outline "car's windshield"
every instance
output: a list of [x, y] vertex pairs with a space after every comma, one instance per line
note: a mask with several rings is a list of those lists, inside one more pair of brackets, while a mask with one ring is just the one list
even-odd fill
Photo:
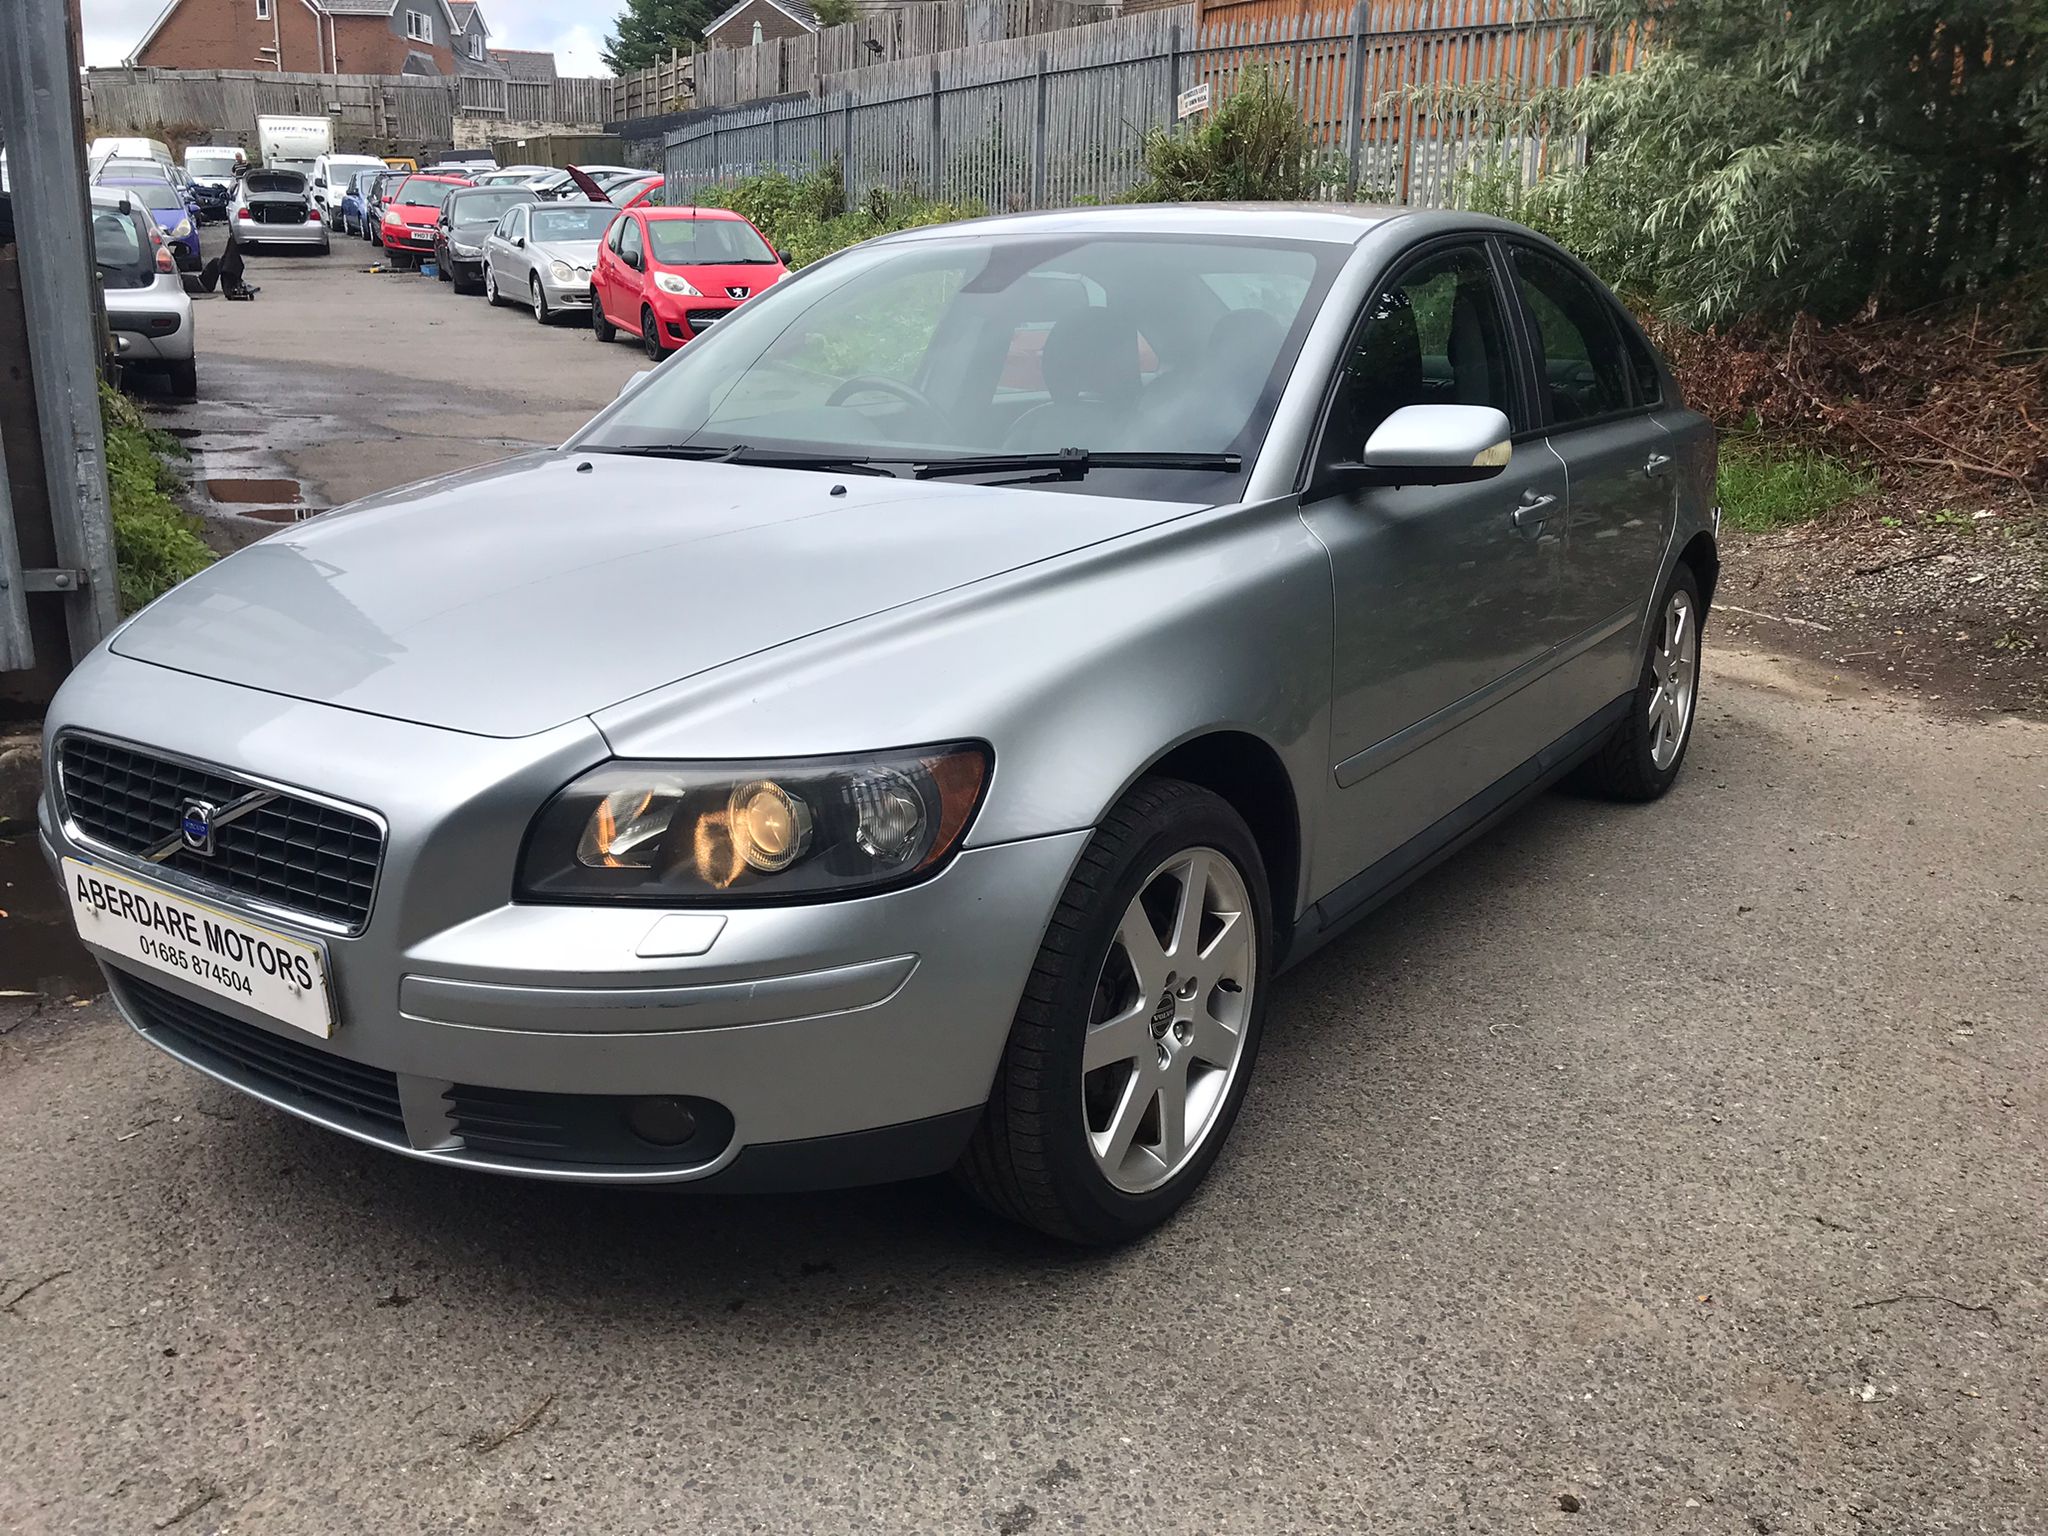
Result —
[[359, 196], [366, 195], [386, 174], [380, 170], [359, 171], [351, 180], [350, 190]]
[[[743, 304], [594, 425], [575, 446], [623, 451], [729, 447], [923, 461], [1018, 453], [1229, 453], [1251, 464], [1306, 331], [1348, 248], [1273, 238], [1105, 235], [943, 239], [855, 250]], [[1226, 499], [1244, 470], [1185, 473], [1113, 468], [1059, 483], [1060, 489], [1204, 500]]]
[[299, 172], [267, 169], [251, 171], [244, 177], [244, 185], [247, 191], [253, 194], [302, 194], [307, 186], [307, 178]]
[[462, 189], [457, 183], [414, 176], [408, 178], [391, 197], [391, 201], [410, 206], [440, 208], [454, 191]]
[[161, 182], [140, 182], [132, 184], [118, 182], [102, 182], [102, 184], [116, 187], [132, 201], [154, 210], [183, 212], [187, 209], [183, 196], [177, 188]]
[[118, 209], [96, 206], [92, 211], [94, 258], [106, 286], [115, 288], [147, 286], [154, 281], [154, 250], [147, 235], [135, 222], [137, 215], [121, 213]]
[[494, 223], [511, 207], [532, 201], [532, 194], [522, 188], [482, 188], [478, 189], [458, 189], [459, 195], [449, 199], [448, 210], [453, 221], [465, 223], [479, 222]]
[[204, 154], [194, 153], [188, 156], [187, 165], [188, 173], [196, 178], [227, 179], [233, 177], [238, 159], [232, 154]]
[[750, 225], [734, 218], [656, 218], [648, 220], [648, 239], [656, 263], [674, 266], [773, 263], [776, 256]]
[[538, 243], [587, 241], [601, 238], [617, 214], [613, 208], [596, 205], [571, 205], [536, 209], [532, 216], [533, 239]]

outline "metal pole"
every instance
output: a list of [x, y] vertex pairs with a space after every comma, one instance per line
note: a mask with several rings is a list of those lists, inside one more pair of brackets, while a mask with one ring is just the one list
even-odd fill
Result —
[[27, 670], [35, 664], [35, 651], [25, 597], [25, 586], [6, 464], [4, 445], [0, 445], [0, 672]]
[[1181, 89], [1181, 26], [1175, 22], [1169, 29], [1167, 61], [1168, 67], [1168, 80], [1164, 116], [1164, 126], [1170, 131], [1177, 121], [1178, 99]]
[[1049, 82], [1047, 54], [1042, 50], [1037, 53], [1035, 91], [1035, 103], [1031, 205], [1034, 210], [1046, 207], [1047, 166], [1049, 150]]
[[1360, 178], [1362, 151], [1362, 123], [1365, 81], [1364, 41], [1367, 24], [1367, 0], [1356, 0], [1353, 10], [1346, 65], [1346, 118], [1344, 143], [1347, 162], [1346, 183], [1346, 199], [1356, 198]]
[[13, 7], [8, 49], [0, 50], [0, 132], [7, 142], [16, 227], [34, 235], [17, 246], [30, 358], [59, 570], [72, 660], [81, 659], [118, 621], [118, 598], [99, 396], [100, 326], [88, 210], [75, 45], [69, 31], [70, 6], [37, 3]]
[[942, 102], [939, 70], [935, 66], [930, 74], [929, 138], [930, 150], [929, 175], [930, 195], [935, 201], [943, 197], [942, 156]]
[[855, 175], [853, 159], [853, 100], [850, 90], [842, 94], [842, 193], [845, 206], [850, 210], [855, 202]]

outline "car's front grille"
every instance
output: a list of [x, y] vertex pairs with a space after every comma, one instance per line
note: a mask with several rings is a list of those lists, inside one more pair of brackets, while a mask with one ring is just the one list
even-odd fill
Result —
[[302, 206], [278, 203], [255, 202], [249, 205], [252, 222], [267, 224], [303, 224], [309, 222], [307, 209]]
[[340, 1118], [396, 1144], [406, 1144], [396, 1076], [243, 1022], [124, 972], [117, 981], [120, 1000], [146, 1036], [246, 1089], [328, 1119]]
[[58, 786], [66, 816], [81, 834], [109, 850], [142, 858], [179, 835], [187, 807], [197, 802], [219, 811], [257, 792], [273, 797], [215, 829], [211, 855], [180, 844], [156, 863], [161, 870], [354, 931], [367, 923], [380, 864], [383, 840], [378, 823], [360, 813], [241, 781], [225, 771], [204, 768], [91, 736], [67, 733], [58, 744]]
[[699, 335], [726, 315], [729, 311], [714, 309], [694, 309], [686, 312], [686, 319], [691, 330]]

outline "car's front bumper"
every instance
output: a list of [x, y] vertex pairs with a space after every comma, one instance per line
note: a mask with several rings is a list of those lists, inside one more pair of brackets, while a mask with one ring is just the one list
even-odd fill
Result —
[[430, 257], [434, 254], [436, 243], [433, 226], [425, 225], [403, 226], [386, 221], [382, 226], [382, 238], [386, 249]]
[[[245, 690], [101, 653], [75, 675], [50, 713], [50, 741], [67, 729], [93, 731], [374, 808], [390, 826], [374, 907], [361, 934], [348, 936], [262, 914], [268, 927], [325, 944], [339, 1023], [325, 1042], [195, 986], [96, 949], [130, 1022], [174, 1055], [310, 1120], [420, 1158], [544, 1177], [622, 1181], [825, 1184], [937, 1171], [956, 1155], [985, 1100], [1013, 1013], [1053, 906], [1087, 834], [1066, 833], [966, 851], [925, 884], [862, 899], [765, 908], [675, 909], [711, 935], [700, 953], [655, 955], [654, 931], [671, 914], [663, 909], [515, 904], [510, 898], [516, 853], [531, 815], [560, 784], [607, 754], [587, 721], [512, 742], [462, 735]], [[619, 1157], [616, 1119], [627, 1100], [651, 1094], [708, 1101], [730, 1118], [730, 1133], [672, 1163], [644, 1149]], [[508, 1104], [580, 1104], [550, 1144], [510, 1153], [472, 1120], [479, 1095]], [[317, 1072], [389, 1074], [397, 1118], [362, 1118], [318, 1091]], [[44, 849], [166, 884], [162, 870], [94, 848], [44, 798]], [[241, 1043], [217, 1049], [162, 1015], [195, 1003]], [[302, 1065], [273, 1071], [261, 1061], [290, 1047]], [[607, 1135], [584, 1131], [609, 1114]]]

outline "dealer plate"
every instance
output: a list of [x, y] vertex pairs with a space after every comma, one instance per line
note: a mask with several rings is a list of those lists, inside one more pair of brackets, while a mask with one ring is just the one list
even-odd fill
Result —
[[290, 937], [172, 891], [67, 857], [61, 863], [75, 925], [84, 941], [125, 959], [183, 980], [325, 1040], [335, 1027], [322, 945]]

